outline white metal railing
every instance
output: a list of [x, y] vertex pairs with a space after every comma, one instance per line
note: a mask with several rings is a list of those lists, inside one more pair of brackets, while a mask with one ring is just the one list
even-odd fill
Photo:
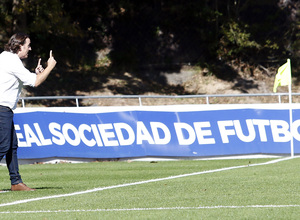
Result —
[[[173, 99], [194, 98], [203, 98], [206, 100], [206, 104], [211, 104], [210, 102], [210, 98], [225, 97], [268, 97], [273, 96], [271, 97], [277, 96], [278, 98], [278, 103], [282, 103], [282, 98], [283, 96], [287, 96], [290, 94], [286, 93], [264, 93], [262, 94], [222, 94], [200, 95], [178, 95], [174, 96], [168, 95], [126, 95], [104, 96], [49, 96], [27, 97], [20, 97], [22, 107], [25, 108], [25, 102], [31, 100], [56, 100], [60, 99], [71, 100], [75, 100], [76, 104], [76, 107], [80, 107], [79, 100], [88, 99], [113, 99], [117, 98], [126, 99], [138, 99], [140, 107], [141, 106], [143, 105], [142, 100], [143, 99], [150, 99]], [[300, 93], [292, 93], [292, 96], [299, 96], [300, 94]]]

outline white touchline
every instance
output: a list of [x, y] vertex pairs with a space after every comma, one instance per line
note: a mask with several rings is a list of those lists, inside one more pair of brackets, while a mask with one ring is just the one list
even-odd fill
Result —
[[247, 205], [245, 206], [208, 206], [188, 207], [164, 207], [144, 208], [134, 208], [114, 209], [87, 209], [67, 210], [38, 210], [32, 211], [34, 210], [28, 211], [6, 211], [0, 212], [0, 214], [21, 214], [40, 213], [60, 213], [81, 212], [108, 212], [119, 211], [117, 212], [126, 211], [145, 211], [166, 210], [187, 210], [208, 209], [232, 209], [253, 208], [279, 208], [300, 207], [300, 205]]
[[130, 183], [111, 186], [96, 188], [89, 190], [76, 192], [67, 194], [63, 194], [48, 196], [35, 198], [16, 201], [13, 202], [0, 204], [0, 207], [15, 205], [19, 204], [26, 203], [43, 200], [59, 198], [72, 196], [84, 194], [111, 189], [124, 187], [143, 184], [154, 182], [156, 182], [173, 179], [191, 176], [203, 174], [219, 172], [224, 171], [241, 168], [248, 167], [266, 165], [275, 163], [295, 158], [297, 157], [285, 157], [287, 158], [282, 158], [262, 163], [236, 166], [217, 169], [192, 173], [173, 176], [161, 178], [153, 179], [142, 181]]

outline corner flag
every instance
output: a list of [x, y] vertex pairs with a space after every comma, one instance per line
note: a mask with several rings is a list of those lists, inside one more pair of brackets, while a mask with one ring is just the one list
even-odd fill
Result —
[[287, 62], [278, 69], [275, 79], [273, 90], [273, 92], [276, 92], [278, 86], [283, 86], [290, 85], [291, 83], [291, 72], [290, 59], [287, 59]]

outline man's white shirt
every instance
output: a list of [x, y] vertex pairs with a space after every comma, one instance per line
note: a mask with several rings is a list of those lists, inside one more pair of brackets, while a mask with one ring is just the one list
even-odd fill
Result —
[[8, 107], [15, 110], [23, 85], [26, 85], [34, 87], [36, 80], [36, 73], [33, 73], [26, 69], [18, 55], [10, 52], [5, 51], [0, 54], [0, 105]]

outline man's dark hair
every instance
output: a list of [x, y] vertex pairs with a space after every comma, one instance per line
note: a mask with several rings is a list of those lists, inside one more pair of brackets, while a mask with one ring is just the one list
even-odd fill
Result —
[[10, 38], [9, 42], [5, 45], [4, 50], [7, 51], [14, 53], [18, 53], [18, 50], [19, 52], [21, 46], [25, 44], [26, 39], [30, 37], [27, 34], [23, 33], [16, 33]]

